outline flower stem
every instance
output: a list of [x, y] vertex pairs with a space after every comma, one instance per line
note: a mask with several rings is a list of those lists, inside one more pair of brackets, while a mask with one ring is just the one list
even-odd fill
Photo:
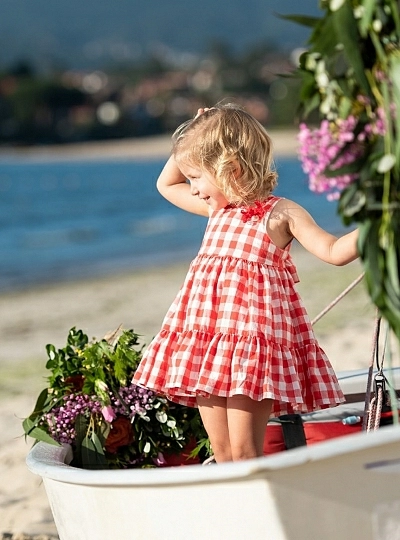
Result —
[[392, 16], [393, 16], [393, 20], [395, 24], [397, 36], [398, 35], [399, 37], [400, 33], [400, 18], [399, 13], [398, 2], [395, 0], [389, 0], [390, 7]]

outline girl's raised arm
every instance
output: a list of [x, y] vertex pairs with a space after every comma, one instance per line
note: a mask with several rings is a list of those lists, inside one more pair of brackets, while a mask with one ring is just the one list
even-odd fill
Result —
[[303, 208], [294, 202], [286, 200], [283, 212], [287, 220], [288, 228], [292, 236], [298, 240], [303, 247], [322, 260], [333, 265], [341, 266], [349, 263], [358, 258], [359, 255], [357, 249], [358, 230], [357, 229], [339, 238], [327, 232], [318, 226], [310, 214]]
[[174, 156], [171, 156], [164, 167], [157, 181], [157, 188], [164, 198], [173, 204], [189, 212], [208, 217], [209, 213], [208, 205], [207, 204], [191, 194], [191, 188], [187, 181], [187, 180], [180, 170], [175, 160]]

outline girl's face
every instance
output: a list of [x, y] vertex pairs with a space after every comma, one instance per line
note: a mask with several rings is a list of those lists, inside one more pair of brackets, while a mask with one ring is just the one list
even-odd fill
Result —
[[182, 173], [190, 182], [192, 195], [199, 197], [199, 199], [203, 200], [215, 211], [225, 208], [229, 203], [220, 189], [216, 186], [214, 177], [209, 172], [194, 166], [190, 166], [182, 164], [178, 164]]

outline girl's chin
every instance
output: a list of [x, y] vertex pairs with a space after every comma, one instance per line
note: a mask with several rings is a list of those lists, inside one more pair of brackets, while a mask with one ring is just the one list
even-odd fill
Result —
[[227, 205], [229, 205], [228, 201], [214, 201], [210, 199], [209, 198], [206, 202], [211, 208], [213, 211], [217, 211], [226, 208]]

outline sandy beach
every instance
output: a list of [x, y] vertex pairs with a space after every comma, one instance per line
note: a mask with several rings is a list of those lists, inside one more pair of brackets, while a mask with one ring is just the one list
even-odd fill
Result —
[[[158, 330], [168, 306], [173, 299], [185, 275], [189, 260], [164, 267], [157, 267], [95, 279], [55, 284], [2, 294], [0, 298], [0, 427], [2, 435], [0, 443], [0, 539], [4, 533], [56, 536], [56, 530], [41, 480], [30, 473], [25, 466], [25, 458], [32, 442], [25, 442], [22, 435], [21, 420], [31, 412], [39, 390], [45, 386], [45, 344], [52, 343], [59, 347], [64, 346], [68, 330], [74, 326], [83, 330], [91, 337], [100, 337], [121, 324], [127, 328], [132, 328], [143, 336], [143, 343], [147, 343]], [[369, 367], [374, 311], [362, 282], [314, 327], [319, 340], [337, 371]], [[359, 261], [342, 268], [332, 267], [319, 261], [297, 246], [293, 246], [293, 255], [301, 280], [298, 287], [312, 319], [354, 280], [362, 271]], [[142, 139], [35, 149], [1, 149], [0, 156], [16, 156], [42, 159], [121, 158], [131, 159], [167, 157], [170, 147], [169, 137]], [[296, 147], [295, 133], [290, 131], [272, 133], [276, 155], [294, 155]]]

